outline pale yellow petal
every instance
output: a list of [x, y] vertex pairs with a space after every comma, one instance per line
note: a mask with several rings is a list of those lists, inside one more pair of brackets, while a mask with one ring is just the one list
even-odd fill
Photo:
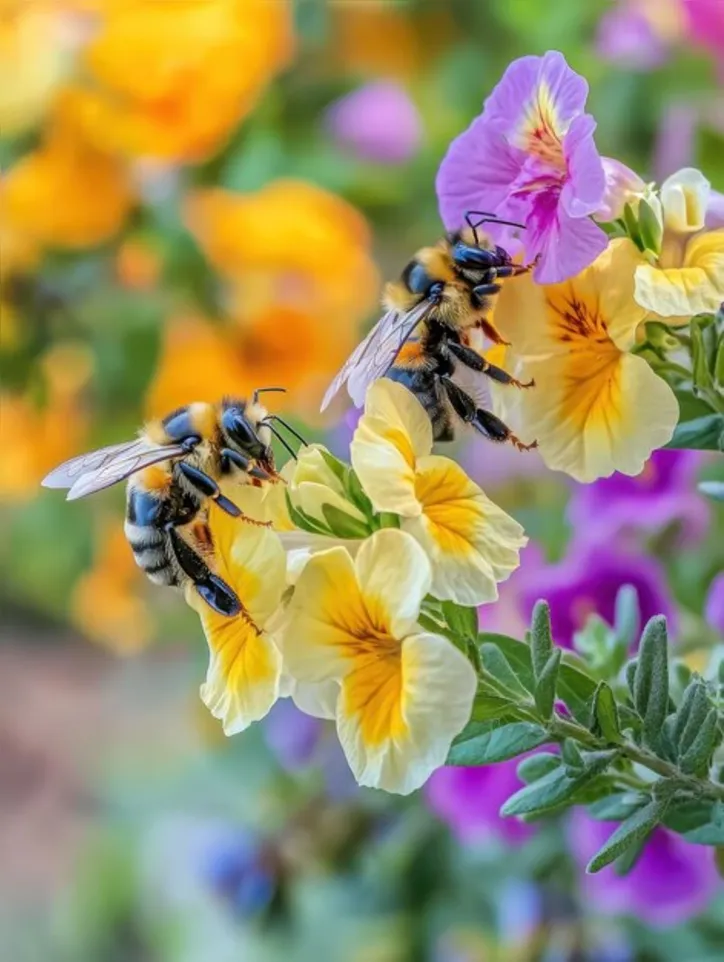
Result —
[[538, 439], [540, 453], [548, 468], [564, 471], [579, 481], [590, 482], [618, 471], [630, 475], [638, 474], [653, 451], [663, 446], [670, 440], [678, 419], [678, 404], [672, 390], [653, 371], [642, 358], [612, 349], [602, 355], [592, 352], [587, 356], [530, 364], [527, 369], [536, 378], [536, 388], [521, 400], [521, 415], [528, 431]]
[[290, 688], [290, 694], [296, 706], [305, 713], [317, 718], [330, 720], [336, 717], [337, 706], [340, 690], [340, 683], [334, 680], [315, 684], [292, 681]]
[[351, 463], [365, 492], [370, 499], [375, 510], [395, 513], [405, 517], [413, 517], [419, 514], [421, 509], [415, 495], [415, 456], [411, 449], [405, 449], [400, 439], [392, 438], [386, 425], [379, 419], [363, 415], [354, 434], [350, 447]]
[[664, 318], [688, 317], [700, 313], [715, 312], [724, 300], [724, 228], [699, 235], [688, 241], [682, 266], [665, 269], [652, 265], [639, 266], [636, 271], [636, 299], [647, 310]]
[[354, 669], [344, 680], [337, 712], [337, 727], [340, 741], [351, 768], [359, 784], [407, 795], [421, 786], [437, 768], [444, 764], [451, 742], [469, 720], [477, 684], [475, 673], [467, 659], [446, 639], [434, 634], [419, 633], [406, 638], [396, 658], [385, 660], [360, 660]]
[[221, 482], [222, 492], [239, 507], [243, 514], [257, 521], [265, 523], [270, 522], [275, 530], [280, 532], [294, 530], [294, 526], [289, 516], [286, 501], [286, 484], [281, 481], [273, 483], [265, 483], [258, 487], [250, 484], [241, 484], [230, 478]]
[[431, 582], [430, 564], [424, 551], [413, 537], [397, 529], [389, 528], [378, 531], [363, 542], [355, 560], [357, 578], [371, 622], [380, 632], [388, 633], [399, 639], [408, 633], [417, 620], [422, 602], [430, 590]]
[[661, 186], [660, 195], [663, 208], [665, 229], [679, 233], [692, 233], [704, 228], [711, 190], [710, 181], [696, 168], [684, 168], [667, 178]]
[[410, 464], [416, 458], [430, 453], [433, 441], [431, 424], [422, 406], [412, 393], [400, 384], [383, 378], [376, 381], [368, 388], [362, 420], [366, 418], [373, 418], [377, 424], [384, 427], [384, 437], [403, 451]]
[[471, 606], [497, 599], [497, 583], [504, 581], [519, 566], [519, 550], [527, 541], [520, 525], [491, 501], [454, 461], [438, 456], [430, 456], [418, 462], [417, 493], [423, 508], [423, 514], [417, 519], [404, 520], [402, 527], [422, 545], [432, 564], [432, 594], [437, 598]]

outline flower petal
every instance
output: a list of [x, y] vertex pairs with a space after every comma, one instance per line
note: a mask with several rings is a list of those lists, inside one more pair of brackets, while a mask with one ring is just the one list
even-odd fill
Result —
[[429, 454], [433, 446], [432, 430], [429, 418], [417, 398], [405, 386], [382, 377], [369, 386], [366, 397], [363, 418], [369, 417], [386, 425], [384, 438], [396, 444], [405, 455], [407, 462], [412, 464], [415, 458]]
[[646, 185], [642, 178], [630, 168], [614, 158], [601, 157], [605, 179], [605, 194], [596, 213], [596, 218], [601, 221], [613, 221], [623, 216], [624, 207], [626, 203], [634, 204], [643, 194], [646, 189]]
[[557, 283], [575, 276], [591, 264], [607, 248], [608, 238], [604, 231], [587, 217], [571, 218], [560, 206], [556, 197], [543, 192], [536, 197], [532, 212], [527, 224], [528, 230], [526, 237], [526, 255], [531, 258], [541, 255], [533, 277], [540, 284]]
[[683, 266], [664, 269], [648, 264], [637, 267], [635, 277], [635, 297], [639, 304], [663, 318], [688, 317], [700, 313], [715, 312], [724, 300], [724, 229], [699, 234], [687, 243]]
[[711, 190], [710, 182], [699, 170], [690, 167], [680, 170], [666, 179], [661, 187], [660, 194], [664, 212], [664, 225], [667, 230], [682, 233], [689, 233], [699, 231], [704, 227]]
[[420, 633], [406, 638], [397, 657], [386, 661], [361, 661], [344, 681], [338, 707], [337, 726], [340, 742], [356, 779], [361, 784], [407, 795], [421, 786], [436, 768], [444, 764], [451, 742], [468, 721], [477, 684], [474, 670], [466, 658], [447, 639], [434, 634]]
[[629, 475], [638, 475], [652, 451], [669, 442], [678, 419], [678, 403], [669, 386], [659, 378], [642, 358], [621, 352], [612, 344], [604, 354], [598, 349], [526, 364], [526, 374], [535, 378], [537, 386], [521, 396], [519, 412], [526, 429], [520, 435], [536, 437], [544, 461], [550, 468], [564, 471], [579, 481], [589, 482], [617, 471]]
[[596, 212], [600, 208], [606, 188], [606, 180], [602, 160], [598, 153], [593, 137], [597, 125], [590, 115], [584, 114], [573, 119], [564, 141], [564, 151], [568, 175], [561, 192], [560, 203], [570, 217], [582, 217]]
[[409, 535], [397, 529], [387, 527], [363, 542], [355, 560], [357, 580], [364, 598], [366, 607], [373, 624], [381, 631], [386, 631], [399, 639], [409, 632], [417, 620], [423, 600], [430, 590], [432, 576], [428, 559], [420, 545]]
[[403, 521], [403, 529], [413, 535], [425, 550], [432, 564], [432, 593], [436, 598], [472, 606], [497, 599], [497, 583], [506, 580], [519, 564], [519, 550], [527, 541], [520, 525], [492, 502], [454, 461], [435, 455], [419, 460], [416, 488], [423, 509], [422, 517]]

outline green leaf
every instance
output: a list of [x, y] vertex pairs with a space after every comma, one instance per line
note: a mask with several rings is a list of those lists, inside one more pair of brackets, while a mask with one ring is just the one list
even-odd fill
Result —
[[681, 704], [675, 716], [675, 722], [673, 736], [678, 756], [685, 754], [692, 745], [711, 707], [706, 684], [701, 678], [695, 677], [690, 682], [684, 692]]
[[621, 740], [621, 733], [617, 707], [615, 697], [612, 690], [608, 684], [601, 682], [595, 691], [593, 705], [593, 730], [598, 733], [609, 742], [616, 743]]
[[587, 812], [593, 819], [601, 821], [613, 821], [620, 822], [625, 820], [642, 806], [648, 797], [636, 792], [622, 792], [609, 795], [593, 803], [587, 807]]
[[480, 652], [484, 671], [490, 675], [500, 684], [513, 693], [526, 697], [530, 694], [523, 685], [501, 650], [496, 644], [487, 642], [480, 645]]
[[512, 713], [516, 706], [515, 701], [507, 698], [488, 686], [484, 682], [479, 685], [473, 705], [471, 720], [477, 722], [481, 722], [504, 718]]
[[638, 216], [638, 223], [641, 239], [645, 249], [649, 250], [658, 255], [661, 249], [662, 234], [663, 234], [662, 226], [654, 211], [644, 198], [639, 201]]
[[572, 739], [566, 739], [562, 745], [562, 759], [566, 766], [574, 772], [581, 770], [585, 767], [584, 757], [578, 747], [577, 743]]
[[641, 236], [637, 219], [630, 204], [626, 202], [623, 213], [623, 219], [624, 225], [629, 236], [639, 249], [643, 251], [645, 248], [643, 240]]
[[693, 774], [704, 776], [708, 771], [711, 761], [711, 757], [721, 738], [718, 723], [718, 713], [713, 707], [707, 715], [691, 745], [679, 759], [679, 768], [686, 774]]
[[643, 722], [642, 734], [645, 743], [655, 749], [658, 743], [660, 733], [668, 712], [669, 700], [668, 643], [666, 621], [663, 616], [653, 616], [645, 627], [641, 640], [634, 683], [634, 704]]
[[317, 449], [326, 465], [339, 482], [344, 485], [347, 473], [349, 469], [347, 465], [337, 458], [331, 452], [320, 446]]
[[339, 538], [350, 539], [361, 539], [367, 537], [370, 531], [367, 525], [336, 506], [331, 504], [323, 504], [321, 510], [332, 534]]
[[724, 482], [713, 480], [699, 482], [698, 487], [699, 492], [712, 499], [713, 500], [724, 502]]
[[575, 718], [586, 726], [590, 723], [592, 703], [596, 688], [596, 681], [583, 671], [583, 663], [573, 655], [565, 652], [559, 671], [557, 690], [558, 697], [565, 703], [568, 709]]
[[490, 644], [498, 648], [515, 674], [520, 683], [531, 695], [534, 691], [535, 683], [531, 661], [531, 654], [529, 646], [523, 642], [516, 640], [504, 635], [483, 632], [478, 635], [479, 643], [483, 646]]
[[625, 584], [617, 592], [615, 603], [614, 627], [618, 639], [627, 651], [639, 637], [640, 627], [640, 608], [637, 590], [633, 585]]
[[724, 803], [720, 801], [707, 800], [703, 799], [674, 800], [667, 812], [664, 823], [667, 827], [681, 835], [692, 843], [714, 846], [724, 845]]
[[[474, 730], [470, 723], [452, 745], [447, 761], [448, 765], [471, 766], [480, 766], [510, 759], [540, 746], [550, 740], [548, 733], [541, 726], [525, 722], [515, 722], [485, 730]], [[469, 737], [463, 738], [467, 732]]]
[[604, 845], [590, 861], [586, 869], [587, 873], [594, 874], [615, 860], [631, 847], [647, 837], [654, 828], [660, 823], [665, 812], [665, 803], [653, 801], [632, 814], [616, 829]]
[[285, 490], [285, 495], [288, 512], [292, 521], [297, 528], [313, 533], [329, 535], [329, 531], [321, 524], [293, 505], [288, 491]]
[[724, 389], [724, 337], [721, 337], [717, 348], [714, 366], [714, 378], [719, 389]]
[[560, 755], [544, 751], [535, 753], [535, 754], [523, 759], [518, 765], [516, 771], [518, 778], [525, 783], [529, 784], [545, 776], [555, 769], [559, 767], [561, 763], [561, 759]]
[[478, 628], [478, 622], [477, 609], [473, 607], [465, 607], [450, 601], [444, 601], [441, 606], [442, 614], [451, 630], [466, 640], [477, 642]]
[[667, 448], [720, 451], [724, 450], [724, 414], [713, 413], [708, 415], [678, 424], [671, 441], [666, 445]]
[[353, 469], [350, 467], [345, 469], [345, 475], [343, 481], [345, 491], [350, 500], [364, 513], [367, 518], [372, 518], [374, 515], [374, 511], [371, 501], [364, 491], [360, 482], [356, 474]]
[[605, 769], [616, 755], [612, 751], [604, 753], [590, 753], [582, 770], [573, 776], [564, 768], [557, 768], [538, 780], [518, 791], [501, 807], [501, 816], [523, 815], [530, 815], [556, 808], [562, 804], [572, 801], [575, 795]]
[[536, 681], [538, 681], [542, 673], [549, 662], [554, 649], [550, 617], [550, 608], [546, 601], [538, 600], [535, 605], [533, 610], [530, 634], [531, 661]]
[[562, 651], [559, 647], [552, 651], [548, 660], [539, 674], [534, 695], [536, 705], [542, 717], [546, 720], [552, 716], [555, 702], [557, 681], [562, 655]]
[[692, 370], [695, 393], [702, 391], [706, 392], [714, 389], [714, 381], [710, 370], [706, 347], [702, 330], [699, 324], [692, 320], [690, 327], [692, 363]]

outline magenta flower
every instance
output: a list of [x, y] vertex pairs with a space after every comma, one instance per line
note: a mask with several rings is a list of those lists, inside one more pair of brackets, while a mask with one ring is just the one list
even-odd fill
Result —
[[331, 104], [325, 113], [324, 122], [326, 128], [338, 145], [360, 159], [389, 164], [405, 163], [418, 152], [422, 138], [422, 125], [418, 110], [403, 88], [393, 82], [381, 81], [362, 86]]
[[715, 577], [709, 588], [705, 605], [705, 617], [707, 621], [720, 635], [724, 636], [724, 571]]
[[482, 767], [446, 767], [436, 770], [425, 787], [425, 795], [428, 806], [440, 819], [446, 823], [460, 842], [465, 844], [498, 837], [512, 844], [520, 844], [535, 831], [535, 827], [512, 818], [504, 818], [499, 815], [499, 811], [504, 802], [524, 785], [515, 773], [520, 758]]
[[[447, 229], [461, 228], [468, 210], [483, 210], [526, 225], [522, 237], [527, 260], [539, 259], [534, 276], [539, 283], [557, 283], [577, 274], [593, 262], [607, 246], [606, 234], [589, 219], [602, 204], [606, 185], [603, 166], [593, 138], [596, 122], [584, 110], [589, 89], [586, 80], [570, 69], [561, 53], [553, 51], [541, 57], [527, 56], [513, 62], [484, 105], [483, 113], [452, 143], [439, 169], [436, 184], [441, 215]], [[490, 232], [500, 240], [499, 231], [493, 228]]]
[[524, 618], [528, 623], [536, 600], [543, 598], [550, 603], [553, 633], [557, 643], [564, 647], [572, 647], [575, 633], [583, 628], [589, 616], [596, 613], [611, 625], [614, 621], [616, 597], [620, 588], [628, 584], [635, 588], [638, 595], [642, 625], [653, 615], [664, 614], [668, 620], [670, 632], [675, 629], [675, 612], [668, 593], [663, 572], [654, 559], [619, 546], [580, 541], [570, 548], [564, 560], [557, 564], [543, 566], [527, 575], [520, 591], [519, 602]]
[[678, 924], [703, 912], [722, 885], [714, 863], [714, 849], [705, 846], [696, 845], [661, 827], [655, 829], [631, 872], [622, 877], [610, 866], [593, 875], [584, 874], [585, 865], [609, 838], [616, 825], [591, 819], [583, 809], [575, 809], [571, 817], [569, 834], [573, 855], [581, 870], [581, 893], [587, 904], [606, 914], [624, 914], [633, 915], [651, 925], [664, 927]]
[[631, 477], [617, 473], [588, 485], [576, 484], [569, 506], [569, 518], [575, 530], [585, 530], [587, 539], [604, 540], [626, 530], [657, 531], [673, 524], [677, 525], [682, 542], [695, 542], [705, 533], [710, 515], [709, 504], [695, 490], [696, 475], [701, 461], [699, 452], [662, 449], [654, 452], [639, 475]]
[[714, 55], [719, 67], [720, 76], [724, 79], [724, 4], [719, 0], [680, 0], [687, 22], [689, 33], [692, 38], [703, 46], [707, 47]]

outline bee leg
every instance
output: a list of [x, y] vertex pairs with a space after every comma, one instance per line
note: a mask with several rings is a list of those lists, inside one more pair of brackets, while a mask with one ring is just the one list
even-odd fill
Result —
[[222, 468], [227, 474], [230, 464], [233, 464], [253, 477], [262, 480], [270, 480], [272, 476], [262, 468], [256, 465], [252, 465], [251, 461], [239, 453], [229, 448], [223, 448], [220, 453], [222, 460]]
[[477, 285], [473, 289], [473, 293], [480, 302], [487, 296], [494, 295], [500, 292], [501, 286], [494, 283], [486, 283]]
[[197, 592], [212, 609], [220, 614], [231, 617], [242, 613], [242, 605], [235, 593], [220, 577], [212, 573], [204, 561], [177, 532], [175, 522], [168, 522], [164, 527], [175, 558], [180, 568], [194, 584]]
[[469, 424], [488, 439], [499, 443], [508, 441], [521, 451], [525, 451], [537, 447], [537, 440], [530, 444], [525, 444], [516, 437], [502, 420], [492, 413], [477, 407], [473, 398], [463, 391], [452, 381], [447, 377], [443, 377], [442, 381], [449, 400], [455, 412], [464, 422]]
[[233, 517], [238, 517], [241, 513], [240, 509], [232, 502], [222, 494], [217, 483], [204, 472], [182, 461], [177, 464], [178, 469], [199, 493], [214, 500], [221, 509]]
[[503, 369], [490, 363], [473, 349], [464, 345], [449, 340], [447, 346], [451, 353], [462, 363], [473, 370], [483, 373], [500, 383], [521, 388], [533, 387], [536, 382], [532, 379], [526, 382], [522, 382], [514, 378]]

